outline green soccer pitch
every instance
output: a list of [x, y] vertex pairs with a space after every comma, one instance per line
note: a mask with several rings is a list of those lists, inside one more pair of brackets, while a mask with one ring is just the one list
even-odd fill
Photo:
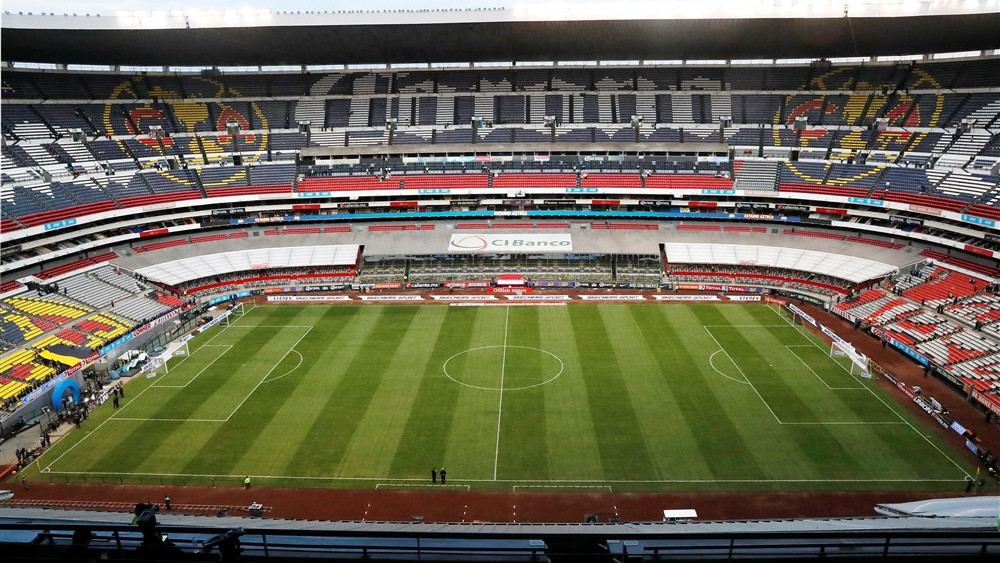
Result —
[[382, 488], [429, 487], [431, 467], [447, 468], [449, 488], [487, 490], [652, 491], [845, 490], [959, 490], [973, 460], [932, 436], [926, 420], [915, 418], [868, 380], [855, 376], [829, 356], [829, 345], [791, 323], [774, 305], [646, 304], [541, 306], [356, 305], [255, 307], [228, 327], [214, 327], [190, 341], [190, 355], [171, 359], [168, 372], [130, 382], [119, 410], [107, 403], [47, 452], [30, 470], [38, 479], [59, 482], [207, 484], [236, 485], [248, 474], [256, 484], [275, 486]]

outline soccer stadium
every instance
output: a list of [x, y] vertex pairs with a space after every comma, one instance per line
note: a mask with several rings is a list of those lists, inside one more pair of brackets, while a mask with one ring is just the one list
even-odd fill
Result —
[[970, 561], [1000, 558], [997, 458], [1000, 436], [1000, 12], [996, 0], [801, 0], [749, 2], [646, 2], [461, 6], [456, 3], [336, 5], [345, 9], [145, 6], [145, 11], [73, 6], [75, 13], [4, 8], [2, 23], [2, 191], [0, 195], [0, 540], [6, 561], [277, 561], [318, 560], [615, 562], [721, 560]]

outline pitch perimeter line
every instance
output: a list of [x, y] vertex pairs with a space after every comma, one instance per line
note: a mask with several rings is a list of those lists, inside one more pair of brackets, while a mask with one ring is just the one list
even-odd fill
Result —
[[[51, 466], [58, 462], [62, 458], [82, 443], [89, 437], [97, 432], [106, 424], [113, 419], [121, 410], [113, 412], [110, 416], [98, 425], [92, 430], [86, 432], [80, 440], [73, 444], [64, 452], [43, 468], [41, 465], [41, 461], [44, 456], [51, 451], [51, 448], [47, 449], [35, 460], [40, 472], [48, 473], [51, 472]], [[127, 406], [136, 400], [152, 387], [152, 384], [137, 393], [123, 406]], [[70, 474], [75, 472], [66, 472]]]
[[227, 329], [235, 327], [238, 328], [244, 328], [243, 325], [238, 326], [235, 324], [244, 318], [255, 308], [255, 304], [252, 304], [249, 310], [244, 309], [244, 314], [232, 321], [225, 325], [220, 331], [207, 341], [203, 346], [209, 344], [224, 333]]
[[[854, 479], [694, 479], [632, 480], [569, 479], [565, 480], [499, 479], [463, 479], [451, 485], [460, 486], [465, 483], [559, 484], [563, 483], [600, 485], [611, 484], [656, 484], [679, 483], [705, 484], [718, 483], [866, 483], [870, 482], [885, 483], [959, 483], [965, 480], [957, 478], [945, 479], [860, 478]], [[82, 472], [60, 471], [49, 471], [48, 474], [71, 475], [143, 476], [152, 477], [232, 478], [240, 483], [248, 474], [201, 474], [134, 472], [102, 472], [90, 471]], [[394, 481], [415, 483], [426, 482], [426, 478], [403, 478], [395, 479], [384, 477], [334, 477], [312, 476], [258, 475], [251, 474], [251, 478], [260, 479], [309, 480], [324, 481], [357, 481], [390, 484]]]
[[493, 481], [497, 480], [501, 424], [502, 418], [503, 393], [505, 372], [505, 361], [507, 350], [508, 331], [509, 321], [509, 316], [510, 308], [507, 306], [505, 317], [504, 334], [503, 349], [501, 367], [501, 379], [499, 387], [499, 395], [498, 416], [496, 442]]
[[[880, 396], [869, 387], [860, 379], [838, 363], [834, 362], [839, 366], [868, 391], [874, 397], [908, 426], [919, 436], [925, 440], [928, 444], [962, 472], [965, 478], [970, 478], [972, 477], [962, 466], [946, 453], [898, 412], [894, 409]], [[793, 327], [810, 343], [825, 353], [825, 350], [817, 344], [809, 333], [804, 332], [800, 327], [796, 327], [791, 321], [782, 317], [778, 309], [775, 313]]]

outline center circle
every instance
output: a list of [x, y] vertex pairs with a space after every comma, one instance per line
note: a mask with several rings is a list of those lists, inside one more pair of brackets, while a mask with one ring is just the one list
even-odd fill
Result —
[[467, 387], [484, 390], [509, 391], [528, 389], [547, 384], [558, 378], [564, 372], [564, 364], [558, 356], [550, 352], [535, 347], [506, 345], [494, 345], [468, 349], [452, 356], [443, 363], [444, 375], [454, 382]]

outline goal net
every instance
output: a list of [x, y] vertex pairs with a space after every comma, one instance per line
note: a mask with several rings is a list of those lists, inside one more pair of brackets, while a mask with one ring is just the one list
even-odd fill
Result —
[[149, 361], [140, 369], [137, 375], [143, 375], [147, 378], [152, 378], [162, 373], [167, 373], [169, 370], [167, 366], [167, 362], [168, 356], [166, 354], [156, 357], [151, 357]]
[[222, 325], [227, 327], [239, 320], [245, 314], [244, 305], [242, 302], [237, 302], [228, 312], [220, 322]]
[[796, 314], [793, 310], [787, 307], [779, 307], [784, 317], [793, 325], [799, 326], [803, 325], [803, 319], [800, 315]]
[[836, 341], [832, 341], [829, 356], [849, 370], [852, 375], [856, 375], [860, 374], [863, 377], [870, 377], [869, 370], [869, 358], [855, 349], [849, 344]]

